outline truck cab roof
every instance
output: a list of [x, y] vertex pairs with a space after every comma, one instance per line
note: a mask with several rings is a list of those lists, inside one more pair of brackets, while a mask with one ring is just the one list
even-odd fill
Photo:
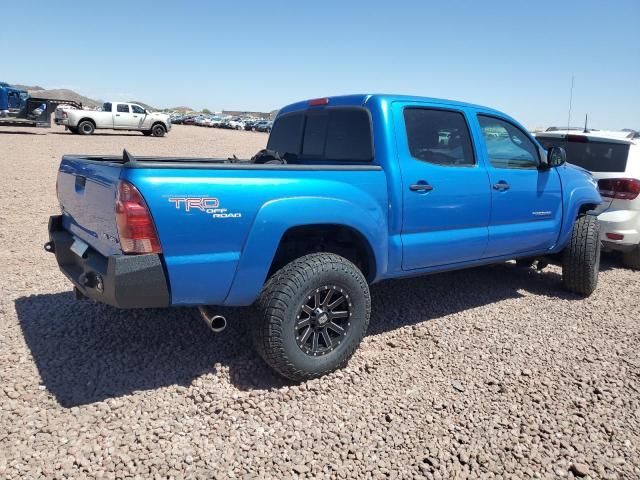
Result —
[[371, 104], [388, 104], [398, 101], [407, 102], [426, 103], [435, 105], [440, 104], [450, 106], [455, 106], [461, 108], [472, 108], [486, 112], [508, 117], [503, 113], [493, 109], [479, 105], [458, 101], [429, 97], [392, 94], [377, 93], [375, 94], [355, 94], [326, 97], [301, 101], [286, 106], [280, 110], [279, 115], [308, 108], [315, 105], [340, 106], [363, 106]]

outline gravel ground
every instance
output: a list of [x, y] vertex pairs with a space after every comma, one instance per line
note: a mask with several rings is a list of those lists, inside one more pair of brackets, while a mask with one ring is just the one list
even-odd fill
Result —
[[540, 273], [509, 264], [381, 284], [371, 288], [374, 301], [370, 332], [346, 369], [298, 386], [274, 376], [253, 351], [245, 327], [251, 309], [227, 311], [231, 326], [222, 334], [212, 335], [191, 309], [123, 311], [88, 302], [74, 302], [69, 284], [58, 270], [53, 257], [43, 251], [48, 215], [56, 213], [55, 174], [62, 153], [118, 153], [126, 146], [133, 154], [222, 155], [248, 156], [265, 145], [265, 134], [178, 126], [164, 139], [106, 133], [90, 137], [71, 136], [56, 127], [50, 131], [0, 129], [1, 203], [0, 236], [0, 478], [155, 478], [291, 478], [384, 478], [640, 478], [640, 363], [638, 326], [640, 287], [637, 273], [622, 268], [616, 258], [604, 258], [598, 291], [586, 301], [561, 291], [559, 270], [552, 266]]

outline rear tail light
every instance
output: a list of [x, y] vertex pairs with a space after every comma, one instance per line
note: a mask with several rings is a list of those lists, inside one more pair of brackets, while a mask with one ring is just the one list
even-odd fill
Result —
[[624, 235], [623, 234], [611, 233], [606, 233], [606, 237], [609, 239], [614, 240], [622, 240], [624, 239]]
[[624, 178], [618, 179], [602, 179], [598, 181], [598, 186], [601, 196], [615, 199], [632, 200], [637, 198], [640, 193], [640, 180]]
[[135, 186], [125, 181], [120, 181], [118, 185], [115, 210], [116, 220], [122, 251], [127, 254], [157, 253], [161, 253], [161, 248], [150, 212], [142, 196]]

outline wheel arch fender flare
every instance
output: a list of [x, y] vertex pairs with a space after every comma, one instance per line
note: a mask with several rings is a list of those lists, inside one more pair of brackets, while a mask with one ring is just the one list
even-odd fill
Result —
[[559, 238], [554, 251], [559, 251], [563, 249], [570, 240], [573, 227], [575, 221], [579, 215], [593, 209], [602, 203], [602, 198], [596, 189], [586, 186], [579, 186], [572, 189], [565, 194], [566, 213], [563, 217]]
[[358, 232], [368, 244], [374, 258], [375, 272], [374, 281], [386, 272], [388, 259], [388, 238], [387, 219], [382, 209], [373, 203], [365, 202], [357, 204], [341, 199], [326, 197], [309, 196], [277, 199], [265, 203], [257, 213], [243, 246], [234, 278], [228, 294], [225, 300], [225, 305], [239, 306], [251, 304], [262, 289], [276, 252], [285, 233], [290, 229], [296, 227], [328, 224], [348, 227]]
[[77, 128], [82, 122], [87, 121], [93, 124], [94, 128], [97, 128], [97, 125], [95, 120], [90, 117], [81, 117], [77, 122], [75, 125], [75, 128]]

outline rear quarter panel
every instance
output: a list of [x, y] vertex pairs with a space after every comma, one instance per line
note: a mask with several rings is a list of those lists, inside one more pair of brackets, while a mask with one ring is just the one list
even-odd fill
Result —
[[[127, 169], [122, 174], [140, 190], [152, 213], [163, 251], [174, 305], [247, 305], [254, 301], [262, 287], [281, 237], [290, 227], [317, 223], [344, 224], [358, 229], [369, 242], [380, 262], [386, 260], [387, 224], [386, 181], [384, 171], [300, 170], [278, 168], [254, 170], [194, 169]], [[208, 198], [208, 209], [186, 208], [186, 198]]]

